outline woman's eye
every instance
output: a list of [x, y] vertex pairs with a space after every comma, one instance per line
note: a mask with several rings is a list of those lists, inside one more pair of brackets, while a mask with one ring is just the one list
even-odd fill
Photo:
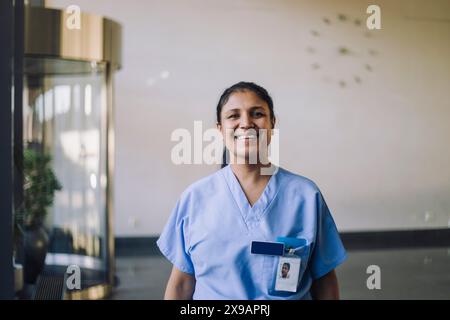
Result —
[[255, 112], [254, 115], [254, 117], [260, 117], [264, 116], [264, 113], [262, 112]]
[[238, 115], [236, 114], [231, 114], [233, 115], [229, 115], [228, 118], [229, 119], [234, 119], [238, 117]]

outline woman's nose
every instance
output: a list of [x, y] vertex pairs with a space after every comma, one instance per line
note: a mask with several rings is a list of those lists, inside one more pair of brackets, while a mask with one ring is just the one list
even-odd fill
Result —
[[249, 128], [254, 127], [254, 125], [251, 118], [248, 114], [245, 114], [241, 116], [240, 127], [240, 128], [245, 129]]

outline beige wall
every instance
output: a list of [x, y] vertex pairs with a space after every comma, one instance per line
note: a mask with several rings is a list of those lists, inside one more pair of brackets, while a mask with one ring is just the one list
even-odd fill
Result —
[[[209, 126], [214, 125], [215, 105], [222, 90], [227, 86], [240, 80], [254, 81], [268, 88], [273, 95], [281, 138], [281, 166], [315, 180], [322, 190], [341, 230], [374, 230], [449, 227], [450, 221], [450, 104], [450, 1], [439, 0], [357, 1], [280, 1], [256, 0], [246, 1], [176, 0], [168, 1], [136, 0], [117, 1], [97, 0], [47, 0], [48, 5], [62, 8], [77, 3], [83, 11], [106, 15], [121, 22], [124, 27], [124, 68], [116, 76], [117, 138], [115, 201], [115, 229], [118, 236], [146, 236], [159, 234], [179, 194], [187, 185], [217, 168], [199, 165], [175, 166], [170, 162], [170, 152], [175, 143], [169, 140], [173, 129], [184, 127], [193, 130], [193, 120], [202, 120]], [[366, 8], [371, 3], [380, 5], [382, 12], [382, 30], [369, 31], [365, 28]], [[339, 54], [339, 46], [351, 50], [349, 55]], [[349, 18], [342, 22], [336, 17], [342, 13]], [[354, 23], [355, 18], [363, 21], [360, 27]], [[330, 20], [330, 24], [323, 23], [324, 16]]]

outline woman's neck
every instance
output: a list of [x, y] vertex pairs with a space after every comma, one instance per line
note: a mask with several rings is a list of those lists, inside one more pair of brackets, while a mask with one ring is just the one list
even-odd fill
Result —
[[231, 164], [231, 169], [238, 181], [251, 207], [256, 203], [261, 196], [269, 181], [271, 176], [267, 175], [262, 172], [264, 165], [255, 165]]
[[270, 162], [269, 164], [265, 165], [261, 164], [230, 164], [230, 166], [234, 174], [235, 174], [239, 181], [253, 181], [255, 182], [261, 180], [265, 180], [271, 177], [260, 173], [263, 168], [267, 168], [271, 166]]

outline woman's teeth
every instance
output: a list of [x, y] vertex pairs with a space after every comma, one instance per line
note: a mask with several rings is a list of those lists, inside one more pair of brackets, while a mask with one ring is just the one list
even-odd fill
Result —
[[253, 139], [257, 139], [257, 136], [255, 135], [250, 135], [248, 136], [238, 136], [234, 138], [238, 140]]

